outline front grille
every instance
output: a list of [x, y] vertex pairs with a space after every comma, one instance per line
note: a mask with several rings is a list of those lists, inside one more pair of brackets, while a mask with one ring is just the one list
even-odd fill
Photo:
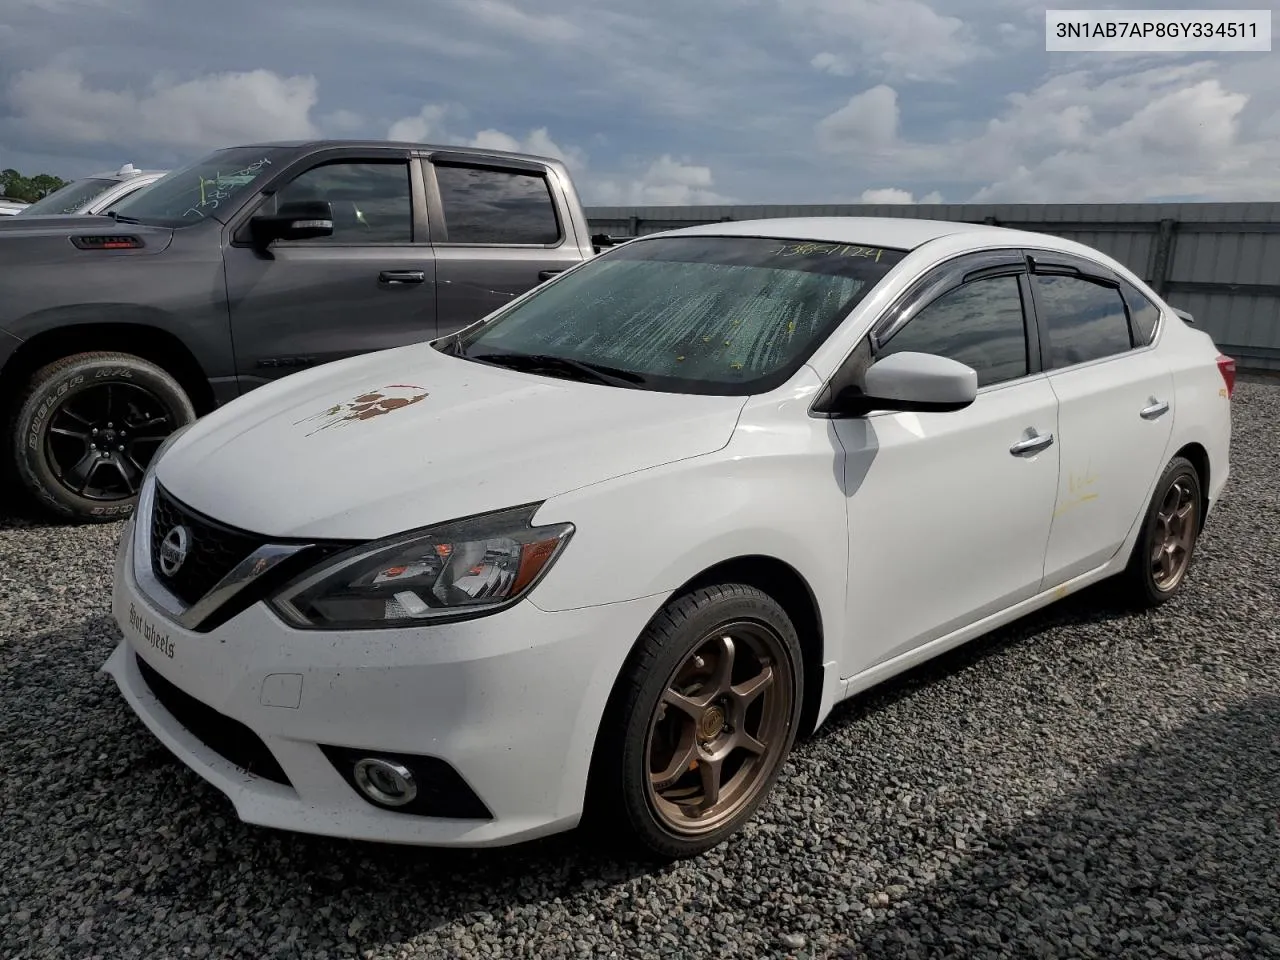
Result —
[[[196, 603], [239, 563], [267, 541], [264, 537], [226, 526], [200, 514], [176, 500], [157, 484], [150, 522], [151, 563], [154, 575], [176, 596], [188, 605]], [[177, 526], [186, 527], [189, 537], [188, 553], [185, 560], [172, 576], [165, 575], [160, 563], [160, 547], [166, 536]]]
[[222, 714], [181, 690], [158, 673], [139, 656], [134, 656], [144, 680], [161, 705], [173, 715], [174, 719], [209, 748], [244, 771], [286, 786], [291, 786], [289, 779], [265, 743], [247, 726]]

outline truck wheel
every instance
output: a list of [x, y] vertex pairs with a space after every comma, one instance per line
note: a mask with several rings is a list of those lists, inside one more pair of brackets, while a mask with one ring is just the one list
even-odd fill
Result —
[[174, 430], [196, 419], [194, 407], [178, 382], [161, 368], [134, 355], [112, 352], [90, 352], [62, 358], [36, 370], [19, 402], [12, 438], [18, 477], [44, 509], [63, 519], [96, 522], [123, 520], [133, 513], [144, 471], [161, 443]]

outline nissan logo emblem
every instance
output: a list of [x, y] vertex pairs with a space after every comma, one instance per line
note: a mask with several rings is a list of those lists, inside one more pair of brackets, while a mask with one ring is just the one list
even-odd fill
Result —
[[160, 545], [159, 556], [159, 563], [161, 571], [165, 576], [172, 577], [181, 567], [187, 556], [190, 544], [190, 534], [185, 526], [179, 525], [172, 528], [165, 536]]

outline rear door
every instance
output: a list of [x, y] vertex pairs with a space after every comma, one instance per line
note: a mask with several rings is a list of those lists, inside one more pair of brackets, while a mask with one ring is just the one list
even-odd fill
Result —
[[425, 198], [417, 161], [405, 149], [337, 150], [317, 155], [295, 170], [247, 214], [274, 213], [281, 203], [308, 200], [328, 201], [333, 209], [333, 235], [304, 241], [274, 242], [264, 255], [247, 243], [247, 215], [233, 223], [236, 239], [225, 248], [226, 279], [238, 377], [243, 391], [299, 369], [367, 352], [435, 338], [435, 265], [428, 237]]
[[1149, 343], [1151, 331], [1131, 317], [1140, 294], [1109, 269], [1092, 261], [1043, 251], [1030, 251], [1031, 285], [1042, 350], [1042, 361], [1059, 404], [1060, 474], [1057, 501], [1046, 554], [1044, 587], [1051, 588], [1113, 559], [1142, 513], [1166, 458], [1175, 412], [1172, 373]]
[[444, 151], [424, 162], [437, 275], [436, 296], [437, 333], [442, 337], [465, 327], [584, 258], [576, 237], [561, 215], [565, 202], [559, 186], [545, 165], [513, 158], [497, 158]]

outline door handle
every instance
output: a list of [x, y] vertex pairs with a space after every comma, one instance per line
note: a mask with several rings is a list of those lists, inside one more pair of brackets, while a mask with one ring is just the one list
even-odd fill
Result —
[[1052, 433], [1036, 435], [1020, 441], [1010, 447], [1010, 453], [1016, 456], [1038, 452], [1050, 446], [1054, 441], [1054, 437]]
[[416, 284], [425, 282], [425, 271], [406, 270], [408, 271], [381, 271], [378, 276], [379, 283], [394, 284]]
[[1145, 419], [1149, 420], [1153, 420], [1161, 416], [1169, 410], [1169, 403], [1166, 401], [1155, 401], [1155, 398], [1151, 398], [1151, 404], [1140, 411], [1140, 416]]
[[547, 269], [543, 270], [538, 273], [538, 279], [540, 282], [548, 280], [560, 273], [564, 272], [562, 267], [561, 269]]

